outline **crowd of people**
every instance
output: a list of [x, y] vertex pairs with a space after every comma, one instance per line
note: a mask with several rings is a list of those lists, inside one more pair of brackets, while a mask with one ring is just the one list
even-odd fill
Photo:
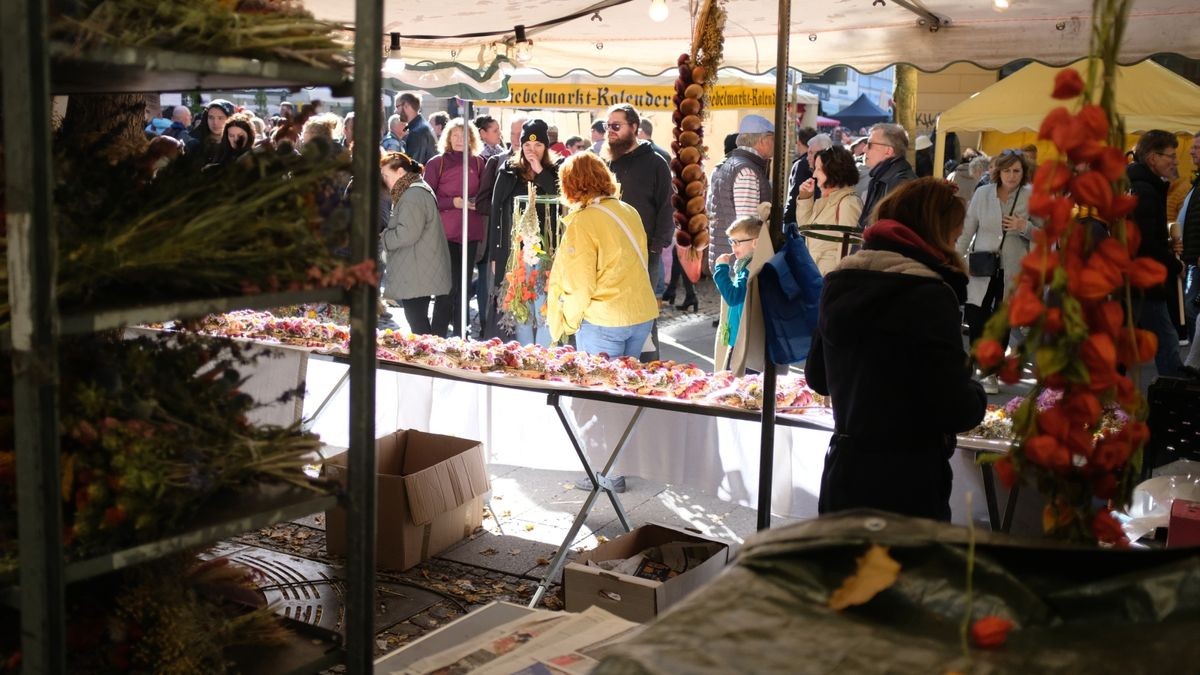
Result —
[[[558, 138], [558, 129], [529, 113], [511, 117], [507, 145], [499, 121], [485, 114], [468, 121], [439, 112], [425, 118], [418, 95], [399, 94], [380, 141], [385, 192], [381, 229], [385, 273], [383, 295], [401, 305], [411, 330], [441, 335], [496, 336], [545, 345], [568, 339], [584, 326], [578, 306], [578, 276], [552, 266], [582, 264], [580, 239], [563, 235], [570, 223], [636, 224], [645, 251], [647, 283], [658, 307], [675, 303], [680, 285], [685, 293], [680, 309], [697, 308], [694, 283], [683, 273], [673, 241], [673, 193], [668, 152], [649, 139], [654, 130], [632, 105], [615, 105], [591, 126], [591, 138]], [[994, 252], [994, 265], [968, 268], [962, 314], [972, 340], [1009, 290], [1040, 221], [1028, 213], [1037, 148], [1031, 145], [989, 156], [969, 147], [947, 162], [948, 181], [964, 212], [961, 232], [952, 245], [963, 261]], [[901, 126], [881, 122], [857, 138], [840, 128], [829, 134], [809, 128], [798, 129], [796, 158], [789, 170], [789, 200], [784, 206], [784, 226], [838, 227], [861, 234], [869, 232], [886, 197], [926, 172], [909, 164], [909, 135]], [[1196, 338], [1186, 356], [1179, 347], [1180, 305], [1191, 337], [1200, 295], [1197, 261], [1200, 244], [1200, 201], [1190, 192], [1176, 215], [1167, 216], [1166, 185], [1178, 176], [1175, 136], [1165, 131], [1149, 131], [1132, 152], [1127, 176], [1140, 204], [1133, 217], [1143, 232], [1142, 250], [1168, 267], [1168, 282], [1138, 298], [1136, 323], [1159, 336], [1158, 373], [1195, 376], [1200, 357]], [[715, 344], [715, 364], [743, 369], [728, 357], [748, 329], [740, 320], [745, 295], [760, 265], [754, 265], [761, 226], [773, 194], [768, 168], [774, 151], [774, 124], [759, 115], [747, 115], [725, 141], [725, 156], [712, 173], [705, 204], [710, 226], [707, 267], [724, 301]], [[343, 117], [283, 103], [278, 114], [261, 118], [222, 99], [212, 99], [194, 116], [187, 106], [174, 106], [147, 124], [147, 135], [177, 144], [184, 161], [202, 171], [217, 170], [256, 146], [292, 142], [297, 148], [319, 136], [352, 151], [353, 113]], [[528, 195], [557, 197], [558, 204], [538, 203], [538, 220], [556, 224], [547, 230], [577, 253], [539, 258], [512, 251], [515, 207]], [[507, 316], [498, 293], [518, 257], [521, 277], [531, 281], [528, 316]], [[822, 276], [838, 269], [847, 250], [841, 242], [813, 236], [807, 241]], [[589, 177], [586, 201], [566, 193], [564, 161], [582, 155], [576, 175]], [[640, 315], [618, 319], [596, 308], [597, 318], [586, 325], [622, 329], [643, 322]], [[464, 248], [475, 319], [461, 326]], [[617, 200], [637, 217], [600, 218], [593, 212], [606, 200]], [[654, 321], [638, 355], [653, 359], [658, 342]], [[920, 136], [913, 149], [932, 152], [929, 136]], [[1172, 302], [1178, 279], [1186, 298]], [[612, 177], [611, 191], [597, 191], [607, 175]], [[982, 381], [987, 393], [998, 391], [995, 380]], [[1168, 233], [1168, 220], [1177, 220], [1181, 233]], [[1013, 345], [1023, 337], [1015, 330], [1009, 338]], [[613, 283], [613, 277], [596, 278], [593, 283]], [[1200, 161], [1199, 141], [1190, 150]], [[589, 160], [599, 159], [603, 173]]]

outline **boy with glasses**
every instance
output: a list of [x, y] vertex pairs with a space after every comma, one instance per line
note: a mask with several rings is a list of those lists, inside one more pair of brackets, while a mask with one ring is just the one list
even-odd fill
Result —
[[[763, 224], [762, 220], [752, 217], [746, 217], [736, 220], [727, 230], [728, 241], [733, 253], [725, 253], [718, 256], [713, 273], [713, 280], [728, 308], [717, 339], [728, 346], [727, 356], [731, 356], [736, 342], [750, 279], [749, 268]], [[728, 357], [725, 363], [717, 364], [717, 368], [728, 369]]]

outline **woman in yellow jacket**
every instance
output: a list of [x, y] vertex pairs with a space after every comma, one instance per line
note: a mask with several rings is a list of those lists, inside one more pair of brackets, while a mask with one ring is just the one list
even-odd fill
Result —
[[616, 178], [601, 159], [593, 153], [578, 153], [568, 158], [559, 169], [561, 200], [572, 210], [564, 219], [565, 232], [556, 252], [548, 283], [547, 323], [553, 338], [560, 342], [570, 335], [576, 335], [576, 348], [587, 353], [638, 357], [659, 311], [647, 271], [647, 238], [637, 211], [619, 200]]
[[[814, 162], [813, 176], [800, 186], [796, 205], [797, 223], [801, 225], [833, 225], [856, 226], [864, 206], [855, 189], [859, 176], [852, 154], [842, 146], [836, 146], [817, 152]], [[823, 277], [835, 269], [841, 258], [841, 242], [808, 237], [806, 245]], [[814, 200], [814, 187], [819, 188], [822, 198]], [[833, 233], [822, 233], [827, 237]]]

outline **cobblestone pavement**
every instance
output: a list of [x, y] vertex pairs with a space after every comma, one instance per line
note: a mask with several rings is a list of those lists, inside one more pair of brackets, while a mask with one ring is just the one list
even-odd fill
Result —
[[[527, 605], [537, 587], [538, 579], [506, 573], [435, 557], [403, 572], [379, 572], [378, 581], [409, 584], [442, 596], [442, 600], [427, 609], [376, 633], [376, 657], [382, 656], [467, 613], [495, 600]], [[256, 546], [333, 565], [343, 564], [343, 559], [326, 555], [322, 514], [298, 522], [290, 522], [248, 533], [232, 539], [233, 543]], [[554, 584], [540, 602], [539, 607], [555, 610], [563, 609], [559, 594], [559, 586]], [[343, 673], [345, 668], [337, 667], [326, 672]]]

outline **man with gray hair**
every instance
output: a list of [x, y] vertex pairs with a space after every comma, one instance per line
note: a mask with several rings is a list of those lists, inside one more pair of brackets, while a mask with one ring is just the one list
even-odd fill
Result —
[[706, 208], [709, 220], [709, 244], [708, 248], [709, 268], [714, 270], [716, 258], [723, 254], [732, 253], [732, 247], [726, 236], [726, 230], [735, 220], [745, 217], [757, 217], [757, 207], [761, 202], [772, 202], [773, 194], [767, 170], [768, 164], [773, 156], [775, 129], [770, 121], [760, 115], [748, 115], [740, 122], [735, 148], [713, 173], [708, 192]]
[[870, 169], [870, 180], [863, 198], [863, 209], [859, 222], [859, 228], [864, 229], [873, 222], [875, 209], [887, 194], [901, 184], [917, 177], [906, 157], [909, 142], [907, 133], [901, 125], [886, 123], [880, 123], [871, 127], [867, 143], [866, 164]]
[[406, 126], [400, 114], [392, 114], [388, 120], [388, 131], [383, 138], [381, 142], [381, 149], [385, 152], [404, 152], [404, 139], [406, 132]]

